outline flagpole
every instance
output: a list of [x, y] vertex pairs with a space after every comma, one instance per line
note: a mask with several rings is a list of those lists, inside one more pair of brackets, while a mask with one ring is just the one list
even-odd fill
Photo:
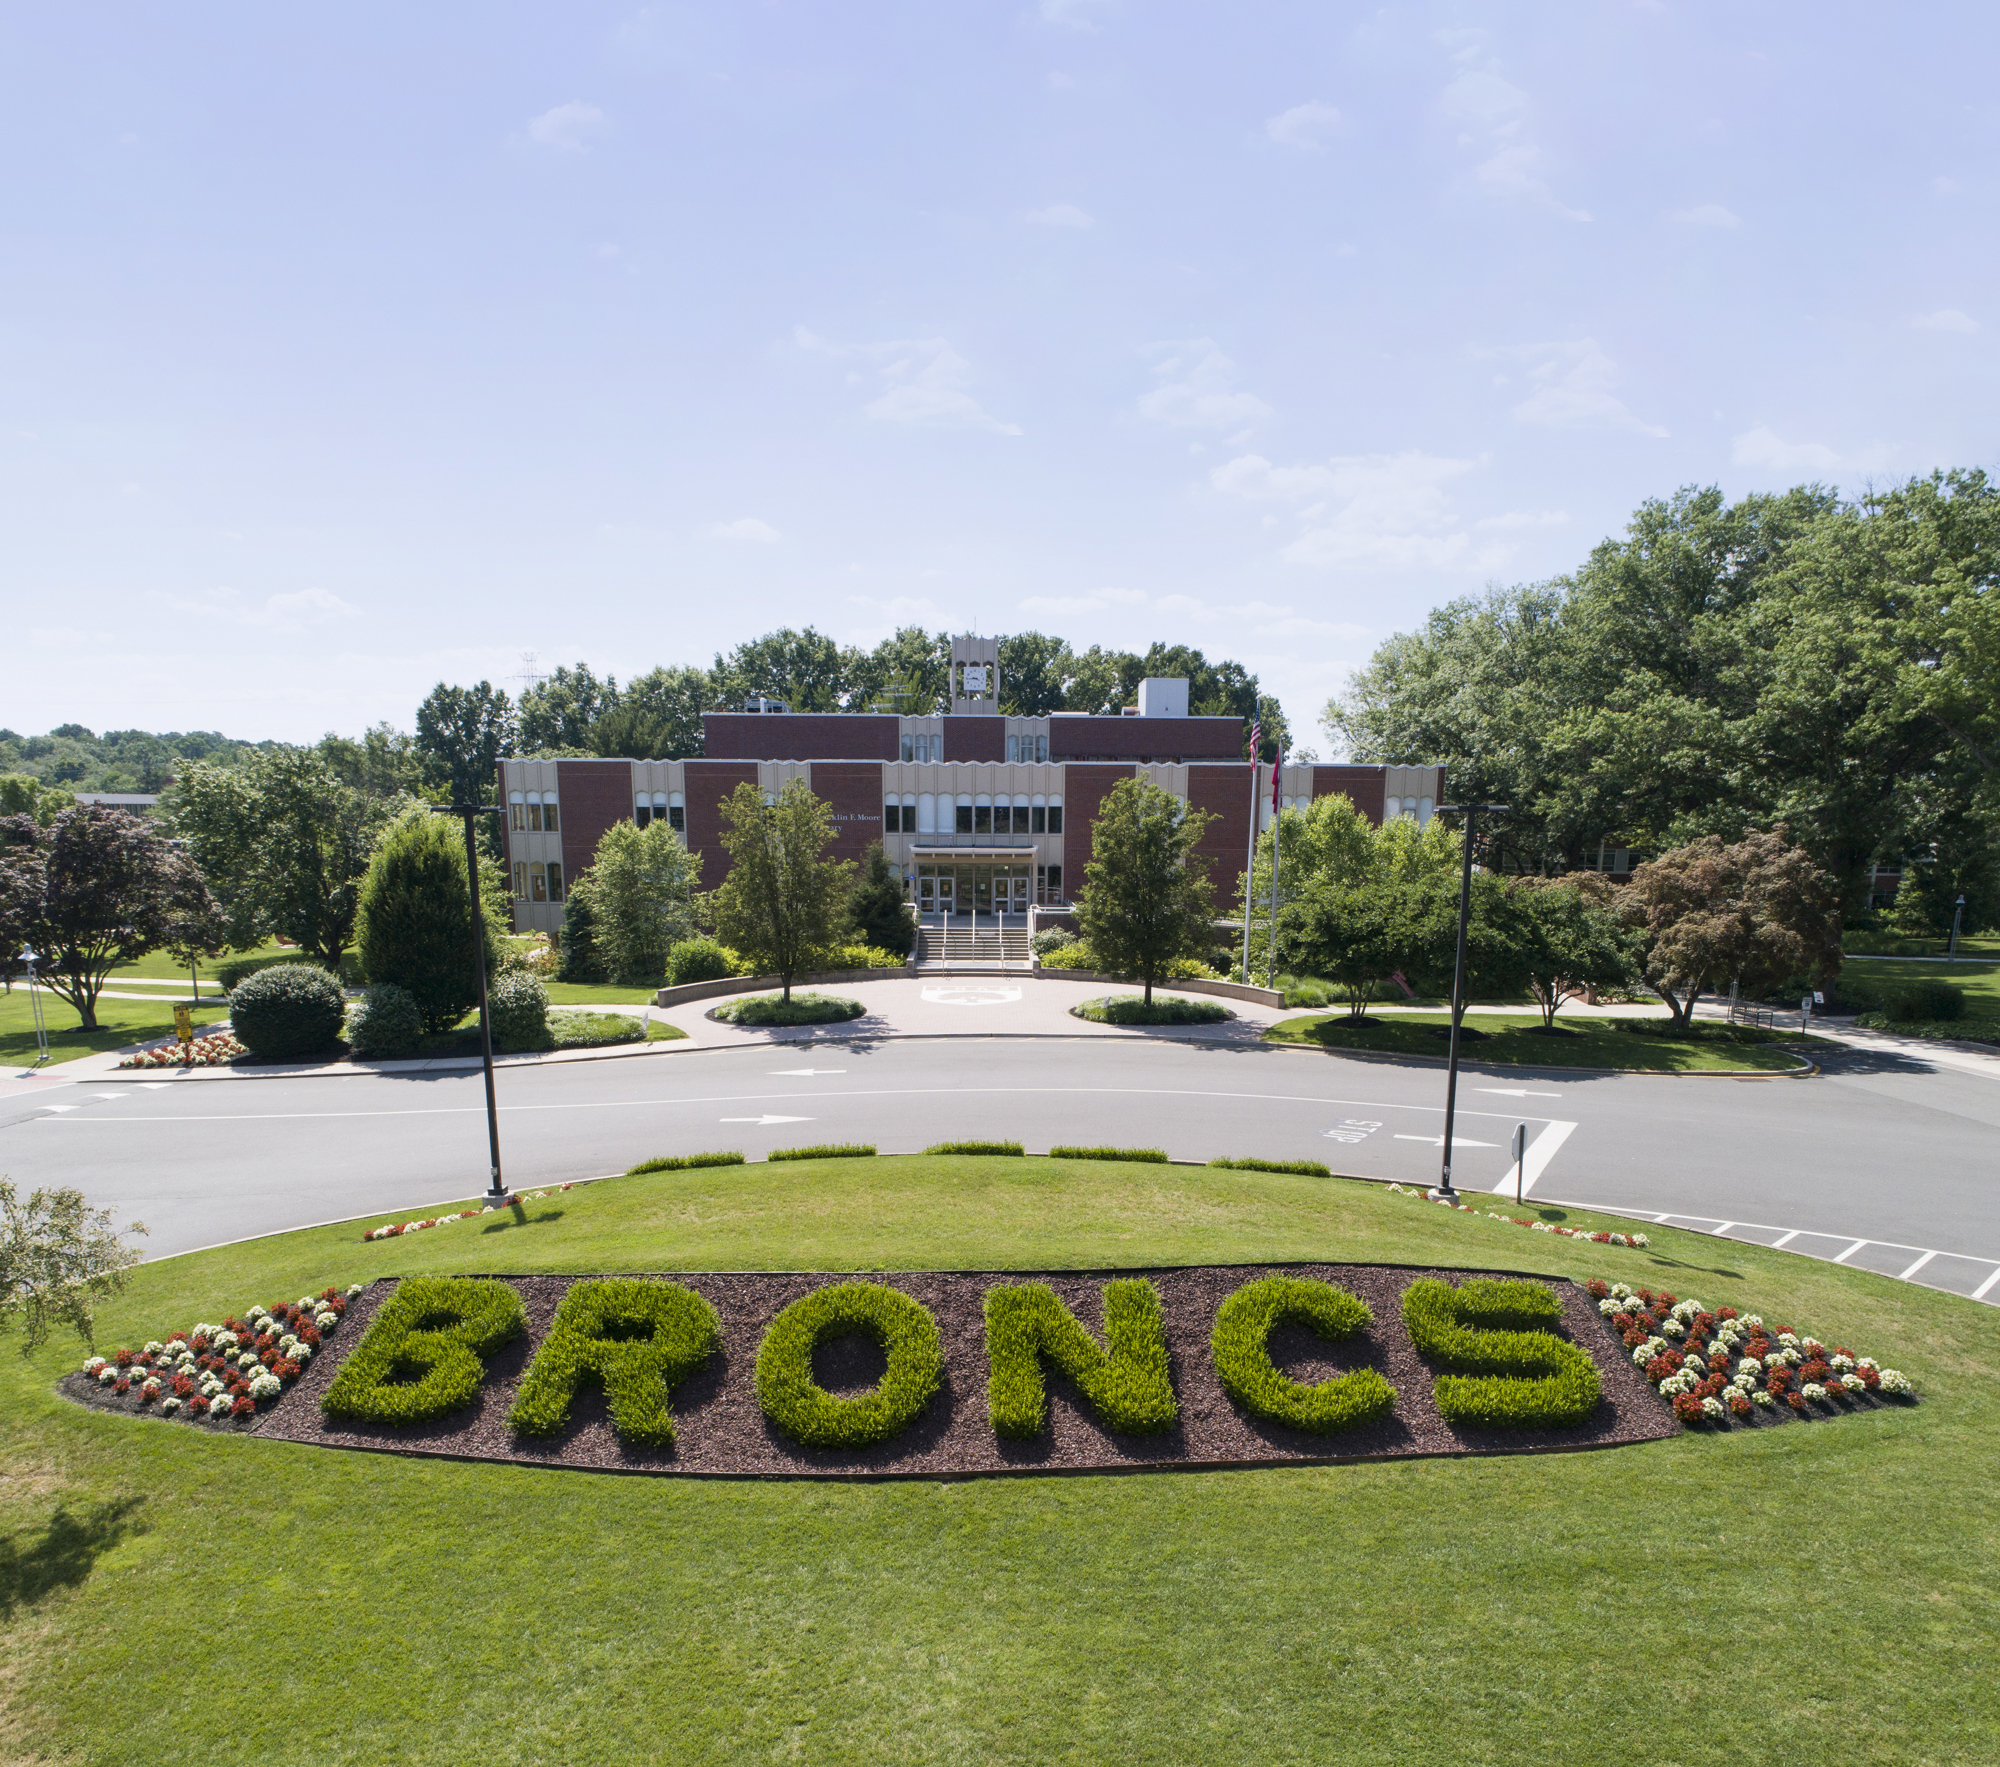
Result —
[[1250, 930], [1254, 897], [1254, 856], [1257, 833], [1255, 824], [1259, 800], [1260, 771], [1261, 723], [1261, 717], [1253, 725], [1248, 775], [1250, 795], [1249, 812], [1249, 826], [1243, 901], [1243, 951], [1241, 975], [1245, 984], [1250, 984]]
[[1280, 746], [1273, 767], [1273, 875], [1271, 893], [1271, 919], [1269, 944], [1267, 952], [1267, 987], [1274, 988], [1277, 944], [1281, 831], [1281, 779], [1283, 758]]

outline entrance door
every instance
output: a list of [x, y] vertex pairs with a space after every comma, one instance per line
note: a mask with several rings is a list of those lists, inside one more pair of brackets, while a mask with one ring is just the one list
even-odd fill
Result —
[[978, 866], [973, 868], [973, 895], [972, 906], [975, 914], [993, 913], [993, 868], [989, 866]]
[[934, 880], [936, 895], [934, 904], [926, 903], [927, 908], [934, 906], [936, 912], [947, 915], [953, 912], [954, 884], [954, 874], [948, 870], [941, 869]]
[[1026, 915], [1028, 907], [1028, 879], [1021, 868], [1013, 868], [1011, 877], [1001, 880], [1001, 886], [995, 893], [1000, 897], [1001, 911], [1018, 915]]

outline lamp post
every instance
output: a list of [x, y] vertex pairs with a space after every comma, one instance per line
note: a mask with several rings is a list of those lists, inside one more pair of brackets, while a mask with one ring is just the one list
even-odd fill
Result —
[[42, 955], [34, 951], [31, 946], [24, 946], [18, 957], [25, 966], [32, 1018], [36, 1037], [38, 1053], [34, 1066], [38, 1067], [50, 1059], [44, 1015], [37, 988], [35, 965]]
[[484, 935], [474, 818], [502, 813], [498, 805], [451, 804], [430, 806], [433, 810], [462, 817], [464, 826], [472, 932], [472, 944], [481, 1026], [481, 1043], [490, 1154], [490, 1185], [483, 1201], [488, 1209], [502, 1206], [508, 1194], [503, 1181], [498, 1130], [491, 1029], [484, 958]]
[[1468, 934], [1470, 885], [1475, 824], [1478, 814], [1505, 815], [1510, 808], [1504, 804], [1437, 805], [1438, 814], [1461, 813], [1465, 815], [1465, 827], [1454, 980], [1452, 996], [1445, 1118], [1442, 1140], [1441, 1179], [1430, 1195], [1455, 1202], [1457, 1196], [1451, 1173], [1461, 1022], [1463, 1012]]
[[1948, 959], [1955, 961], [1958, 955], [1961, 922], [1966, 899], [1961, 893], [1956, 900], [1955, 909], [1948, 950]]

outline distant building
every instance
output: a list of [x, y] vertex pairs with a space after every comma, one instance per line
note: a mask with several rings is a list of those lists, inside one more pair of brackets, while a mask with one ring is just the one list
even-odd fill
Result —
[[[833, 856], [856, 859], [879, 837], [922, 917], [1026, 916], [1033, 905], [1064, 905], [1081, 885], [1099, 805], [1120, 779], [1138, 775], [1216, 817], [1198, 850], [1225, 899], [1244, 865], [1254, 795], [1262, 828], [1272, 814], [1270, 770], [1242, 760], [1245, 731], [1239, 718], [1189, 716], [1186, 680], [1147, 679], [1121, 717], [1063, 714], [1027, 719], [1000, 715], [998, 639], [954, 638], [950, 713], [928, 716], [793, 713], [776, 700], [753, 700], [743, 710], [706, 713], [704, 758], [679, 761], [609, 759], [503, 760], [499, 768], [517, 929], [558, 929], [568, 882], [590, 863], [602, 834], [616, 821], [665, 819], [703, 859], [703, 888], [714, 888], [727, 872], [718, 807], [740, 782], [771, 796], [798, 777], [831, 806], [837, 836]], [[1278, 794], [1288, 809], [1342, 793], [1375, 823], [1403, 814], [1427, 822], [1442, 788], [1442, 768], [1308, 765], [1285, 765]]]
[[126, 810], [139, 815], [151, 815], [159, 801], [159, 794], [75, 792], [74, 797], [79, 804], [94, 805]]

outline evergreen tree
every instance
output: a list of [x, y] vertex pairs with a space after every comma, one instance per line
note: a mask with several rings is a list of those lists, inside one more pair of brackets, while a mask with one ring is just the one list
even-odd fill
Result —
[[[383, 835], [362, 885], [358, 942], [364, 971], [370, 983], [394, 982], [412, 996], [430, 1034], [448, 1030], [478, 1002], [479, 987], [472, 956], [472, 930], [462, 823], [457, 819], [418, 809], [399, 820]], [[484, 951], [489, 980], [496, 969], [509, 927], [483, 886], [480, 905], [485, 916]]]
[[870, 842], [847, 905], [848, 926], [853, 935], [868, 945], [906, 956], [914, 940], [914, 926], [906, 906], [903, 885], [880, 840]]

